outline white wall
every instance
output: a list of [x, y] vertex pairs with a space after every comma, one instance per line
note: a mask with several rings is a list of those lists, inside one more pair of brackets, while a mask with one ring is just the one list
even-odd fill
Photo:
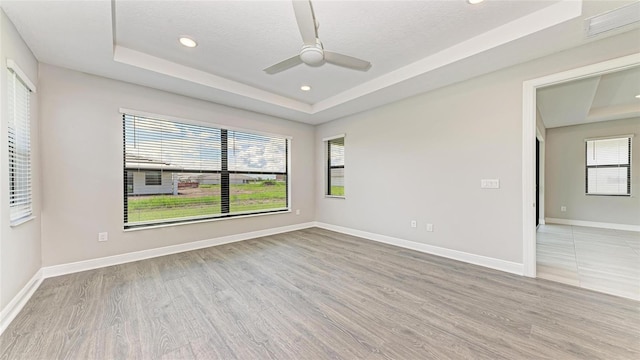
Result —
[[174, 189], [173, 178], [173, 172], [162, 172], [161, 177], [161, 185], [146, 185], [146, 176], [144, 171], [134, 171], [133, 174], [133, 191], [132, 195], [166, 194], [173, 194]]
[[[48, 266], [189, 242], [307, 222], [314, 220], [314, 130], [312, 126], [253, 113], [126, 83], [90, 75], [41, 63], [40, 71], [42, 171], [44, 200], [42, 222], [43, 266]], [[153, 229], [123, 232], [122, 119], [119, 108], [125, 108], [277, 134], [292, 136], [291, 161], [292, 209], [301, 209], [301, 215], [296, 216], [294, 212], [225, 220]], [[97, 242], [97, 232], [109, 231], [109, 241]]]
[[38, 93], [31, 93], [31, 133], [33, 184], [33, 213], [37, 218], [15, 227], [9, 226], [9, 217], [8, 194], [9, 185], [8, 160], [7, 107], [7, 83], [8, 77], [6, 65], [6, 59], [13, 59], [25, 73], [32, 83], [37, 84], [38, 76], [38, 65], [35, 58], [3, 11], [0, 9], [0, 128], [0, 187], [0, 310], [4, 309], [41, 267], [40, 218], [41, 199], [40, 182], [40, 172], [38, 108]]
[[[316, 178], [319, 185], [316, 190], [317, 221], [513, 262], [522, 263], [522, 87], [523, 81], [640, 51], [639, 32], [633, 31], [482, 76], [372, 110], [320, 125], [316, 132]], [[345, 199], [323, 198], [323, 184], [324, 165], [321, 139], [346, 132], [345, 151]], [[500, 178], [500, 190], [480, 190], [480, 179]], [[426, 223], [434, 224], [434, 232], [426, 232]], [[417, 230], [410, 227], [411, 219], [419, 221]]]
[[[632, 225], [640, 225], [640, 153], [640, 118], [627, 119], [547, 129], [546, 168], [546, 218], [552, 218]], [[632, 143], [632, 162], [631, 166], [632, 176], [631, 185], [632, 197], [610, 196], [585, 196], [585, 139], [590, 138], [620, 135], [635, 134]], [[568, 207], [566, 212], [560, 212], [561, 205]]]

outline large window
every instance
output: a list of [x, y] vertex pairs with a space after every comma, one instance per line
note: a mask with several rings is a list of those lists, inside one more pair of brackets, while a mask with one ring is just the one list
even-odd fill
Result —
[[288, 162], [289, 140], [284, 137], [257, 134], [213, 127], [125, 114], [123, 118], [124, 146], [124, 218], [125, 228], [164, 223], [169, 223], [261, 213], [286, 211], [289, 207], [288, 194]]
[[326, 195], [332, 196], [345, 197], [344, 178], [344, 171], [345, 167], [344, 156], [344, 135], [326, 140], [327, 160], [327, 182]]
[[620, 136], [620, 137], [601, 139], [586, 139], [586, 194], [591, 195], [618, 195], [629, 196], [631, 192], [631, 150], [632, 136]]
[[32, 184], [30, 130], [30, 89], [13, 69], [8, 69], [7, 99], [8, 123], [8, 142], [9, 190], [10, 222], [16, 224], [32, 216]]

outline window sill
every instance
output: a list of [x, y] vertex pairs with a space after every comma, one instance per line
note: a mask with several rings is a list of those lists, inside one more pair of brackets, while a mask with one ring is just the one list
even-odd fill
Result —
[[239, 219], [255, 217], [271, 215], [291, 213], [291, 209], [287, 209], [285, 210], [277, 211], [234, 216], [214, 218], [189, 220], [181, 222], [170, 223], [162, 224], [151, 224], [147, 226], [141, 225], [136, 227], [128, 228], [124, 228], [122, 232], [131, 232], [136, 231], [170, 227], [203, 223], [214, 222], [233, 219]]
[[17, 227], [23, 224], [32, 220], [36, 219], [36, 217], [32, 215], [26, 217], [24, 217], [10, 222], [10, 227]]
[[587, 196], [605, 196], [622, 197], [632, 197], [632, 194], [607, 194], [589, 193], [584, 194]]
[[327, 198], [342, 199], [346, 199], [346, 196], [342, 196], [330, 195], [326, 195], [323, 197]]

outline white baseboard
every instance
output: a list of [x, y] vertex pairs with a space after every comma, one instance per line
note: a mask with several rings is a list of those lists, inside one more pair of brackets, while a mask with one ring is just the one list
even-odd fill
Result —
[[396, 246], [434, 255], [477, 265], [489, 268], [519, 275], [523, 275], [524, 271], [523, 264], [464, 252], [411, 241], [349, 228], [319, 222], [315, 222], [317, 227], [346, 234]]
[[33, 294], [38, 288], [43, 280], [42, 269], [39, 269], [34, 275], [16, 295], [0, 313], [0, 336], [22, 309]]
[[566, 219], [554, 218], [546, 218], [546, 223], [577, 226], [592, 227], [609, 229], [620, 230], [632, 231], [636, 231], [640, 232], [640, 225], [633, 225], [613, 223], [608, 223], [587, 221]]
[[309, 228], [314, 226], [397, 246], [452, 259], [520, 275], [523, 275], [523, 264], [458, 251], [386, 236], [343, 227], [317, 222], [308, 222], [299, 224], [232, 235], [199, 241], [140, 251], [100, 258], [46, 267], [42, 267], [5, 308], [0, 313], [0, 335], [24, 306], [40, 285], [43, 279], [73, 273], [126, 263], [219, 245]]
[[0, 313], [0, 335], [14, 319], [41, 284], [44, 279], [57, 276], [89, 270], [157, 257], [235, 242], [308, 228], [316, 226], [314, 222], [304, 223], [226, 236], [210, 239], [129, 253], [59, 265], [49, 266], [40, 268], [24, 287]]
[[58, 265], [43, 267], [42, 272], [43, 278], [47, 278], [94, 269], [163, 256], [220, 245], [266, 236], [308, 228], [315, 226], [314, 222], [298, 224], [244, 233], [175, 245], [105, 257]]

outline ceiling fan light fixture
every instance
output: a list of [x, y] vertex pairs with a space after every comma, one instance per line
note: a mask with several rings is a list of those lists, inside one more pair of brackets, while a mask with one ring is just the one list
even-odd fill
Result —
[[302, 85], [300, 88], [300, 90], [305, 91], [309, 91], [311, 90], [311, 86], [307, 85]]
[[308, 65], [313, 66], [317, 66], [321, 65], [324, 61], [324, 55], [323, 50], [315, 46], [304, 46], [300, 53], [300, 57], [303, 62]]
[[189, 37], [184, 36], [179, 38], [179, 41], [182, 45], [186, 47], [193, 48], [197, 46], [197, 42], [191, 38]]

